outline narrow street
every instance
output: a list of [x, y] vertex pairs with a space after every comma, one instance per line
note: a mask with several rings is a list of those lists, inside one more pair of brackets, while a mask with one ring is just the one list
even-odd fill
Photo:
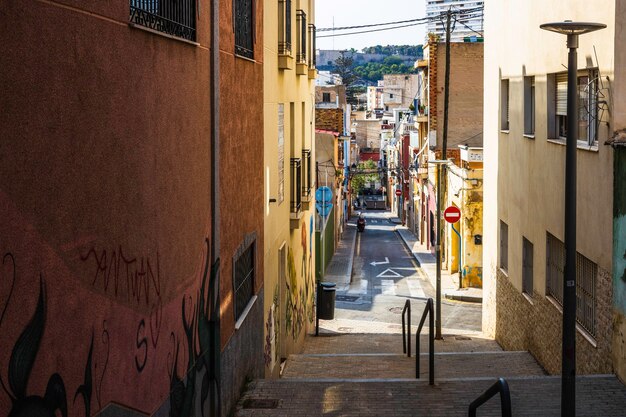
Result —
[[[406, 299], [410, 299], [412, 303], [414, 325], [419, 320], [426, 299], [430, 297], [435, 298], [435, 290], [395, 230], [396, 226], [391, 220], [390, 212], [364, 212], [367, 224], [365, 232], [357, 234], [355, 242], [353, 266], [350, 285], [338, 285], [335, 319], [340, 321], [347, 320], [353, 321], [357, 324], [363, 322], [362, 330], [366, 330], [374, 322], [379, 323], [378, 328], [384, 328], [384, 324], [389, 324], [391, 329], [396, 329], [401, 320], [401, 311]], [[445, 333], [475, 333], [481, 331], [481, 305], [477, 303], [466, 303], [442, 299], [442, 327]], [[351, 329], [354, 333], [359, 329]]]

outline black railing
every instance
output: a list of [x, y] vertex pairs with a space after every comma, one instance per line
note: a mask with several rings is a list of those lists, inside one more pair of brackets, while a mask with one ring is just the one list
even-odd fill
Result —
[[254, 45], [255, 15], [253, 8], [253, 0], [234, 0], [234, 21], [235, 43], [235, 54], [247, 58], [254, 59]]
[[301, 209], [301, 202], [302, 194], [301, 190], [302, 186], [301, 173], [301, 158], [291, 158], [291, 185], [290, 189], [291, 189], [290, 195], [291, 199], [291, 213], [299, 213]]
[[416, 334], [416, 378], [420, 379], [420, 335], [427, 316], [429, 316], [429, 385], [434, 385], [434, 306], [433, 299], [429, 298], [424, 309]]
[[304, 180], [302, 188], [302, 196], [308, 198], [310, 195], [312, 186], [311, 181], [311, 149], [304, 149], [302, 152], [302, 157], [304, 168]]
[[291, 0], [279, 0], [279, 40], [278, 44], [279, 54], [284, 55], [291, 55], [292, 30], [291, 32], [292, 25], [291, 12]]
[[[402, 329], [403, 353], [407, 354], [407, 357], [411, 357], [411, 307], [410, 300], [406, 300], [404, 307], [402, 311]], [[405, 328], [405, 322], [407, 326], [408, 332]]]
[[307, 24], [306, 13], [302, 10], [296, 10], [297, 30], [297, 52], [296, 59], [298, 63], [307, 64]]
[[308, 25], [309, 33], [309, 51], [308, 64], [310, 69], [316, 68], [316, 27], [313, 23]]
[[498, 393], [500, 394], [501, 404], [501, 413], [502, 417], [512, 417], [512, 412], [509, 386], [504, 378], [499, 378], [497, 382], [490, 387], [482, 394], [470, 404], [468, 413], [469, 417], [476, 417], [476, 409], [486, 402]]
[[195, 0], [130, 0], [130, 16], [129, 21], [134, 24], [139, 25], [173, 36], [188, 40], [195, 41], [196, 37], [196, 4]]

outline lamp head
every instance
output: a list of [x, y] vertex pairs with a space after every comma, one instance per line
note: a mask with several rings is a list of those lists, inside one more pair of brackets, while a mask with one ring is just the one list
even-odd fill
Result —
[[574, 22], [570, 20], [566, 20], [562, 22], [547, 23], [540, 25], [540, 28], [546, 30], [566, 35], [580, 35], [588, 33], [594, 31], [606, 28], [606, 25], [601, 23], [581, 22]]

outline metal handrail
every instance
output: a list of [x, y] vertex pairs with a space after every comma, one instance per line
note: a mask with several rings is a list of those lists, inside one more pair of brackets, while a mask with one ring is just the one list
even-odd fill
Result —
[[[407, 357], [411, 357], [411, 336], [410, 332], [411, 328], [411, 307], [410, 300], [407, 299], [403, 308], [402, 313], [402, 333], [403, 349], [403, 353], [407, 353]], [[406, 321], [408, 323], [407, 330], [405, 328], [405, 313], [409, 312]]]
[[420, 337], [421, 331], [425, 322], [426, 316], [429, 316], [429, 385], [434, 385], [434, 306], [433, 299], [429, 298], [424, 309], [416, 334], [416, 378], [420, 379]]
[[511, 417], [512, 415], [510, 392], [508, 384], [504, 378], [499, 378], [497, 382], [490, 387], [469, 405], [469, 417], [476, 417], [476, 409], [488, 401], [492, 397], [498, 393], [500, 393], [502, 417]]

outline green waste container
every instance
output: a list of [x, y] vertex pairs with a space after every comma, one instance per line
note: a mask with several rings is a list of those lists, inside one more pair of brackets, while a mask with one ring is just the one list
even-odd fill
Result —
[[334, 319], [335, 302], [336, 288], [336, 284], [331, 282], [320, 282], [318, 286], [317, 301], [318, 308], [317, 309], [318, 318], [325, 320], [330, 320]]

